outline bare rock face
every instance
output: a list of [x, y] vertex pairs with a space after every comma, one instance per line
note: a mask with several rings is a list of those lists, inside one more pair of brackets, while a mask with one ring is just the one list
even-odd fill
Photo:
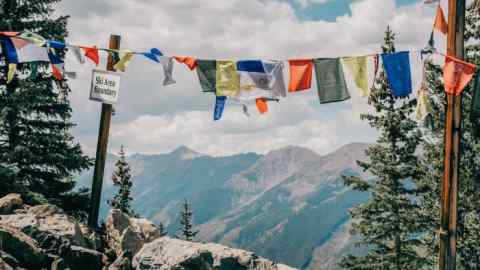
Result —
[[23, 201], [20, 195], [18, 194], [10, 194], [2, 198], [0, 198], [0, 214], [10, 214], [16, 209], [22, 206], [23, 205]]
[[109, 240], [110, 247], [114, 248], [115, 252], [118, 256], [128, 251], [134, 254], [140, 250], [145, 243], [151, 242], [161, 236], [160, 232], [156, 226], [151, 222], [145, 219], [131, 218], [117, 209], [112, 209], [109, 214], [106, 221], [106, 229]]
[[13, 256], [20, 266], [30, 269], [41, 269], [48, 265], [47, 255], [42, 249], [38, 247], [38, 243], [34, 240], [25, 234], [15, 228], [1, 227], [0, 230], [0, 242], [1, 250], [9, 256]]
[[142, 249], [133, 257], [133, 269], [156, 269], [160, 270], [175, 269], [187, 269], [210, 270], [217, 269], [240, 270], [252, 269], [263, 270], [291, 270], [295, 269], [284, 265], [274, 263], [263, 258], [258, 257], [254, 253], [242, 250], [229, 248], [218, 244], [206, 244], [189, 242], [177, 239], [172, 239], [168, 237], [163, 237], [144, 245]]

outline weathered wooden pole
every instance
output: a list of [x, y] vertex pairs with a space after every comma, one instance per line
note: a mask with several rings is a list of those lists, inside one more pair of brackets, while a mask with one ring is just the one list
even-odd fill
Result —
[[[445, 126], [445, 149], [444, 176], [442, 186], [441, 217], [439, 261], [439, 270], [452, 270], [456, 269], [456, 247], [457, 225], [457, 207], [459, 176], [459, 171], [461, 151], [460, 145], [461, 141], [462, 96], [455, 96], [451, 94], [447, 94], [447, 98]], [[449, 0], [448, 5], [448, 31], [447, 54], [460, 59], [464, 59], [464, 42], [465, 20], [465, 0]]]
[[[88, 222], [89, 226], [94, 228], [98, 226], [98, 221], [101, 198], [103, 180], [105, 164], [107, 152], [108, 141], [111, 118], [113, 109], [111, 104], [102, 103], [102, 108], [101, 115], [98, 138], [94, 171], [91, 194], [91, 206]], [[111, 49], [119, 49], [121, 37], [117, 35], [110, 35], [109, 48]], [[114, 71], [115, 60], [111, 54], [109, 54], [106, 70], [110, 71]]]

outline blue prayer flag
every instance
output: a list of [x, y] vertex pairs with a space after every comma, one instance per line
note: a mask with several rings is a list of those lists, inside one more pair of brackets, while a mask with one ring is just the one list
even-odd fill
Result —
[[399, 53], [382, 54], [382, 59], [383, 63], [392, 92], [395, 97], [406, 97], [412, 93], [412, 84], [409, 55], [409, 52], [397, 52]]
[[216, 96], [216, 99], [214, 113], [214, 121], [217, 121], [221, 119], [225, 105], [226, 99], [227, 99], [226, 96]]
[[241, 61], [237, 61], [237, 71], [253, 72], [260, 73], [266, 73], [263, 65], [262, 61], [258, 60], [243, 60]]

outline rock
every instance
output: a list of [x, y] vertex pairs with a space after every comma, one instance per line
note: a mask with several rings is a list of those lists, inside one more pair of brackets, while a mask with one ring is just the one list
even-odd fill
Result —
[[13, 193], [0, 198], [0, 214], [9, 214], [13, 213], [14, 210], [22, 206], [23, 205], [23, 201], [20, 195], [18, 194]]
[[118, 256], [127, 251], [131, 251], [134, 255], [145, 244], [153, 241], [161, 236], [161, 234], [157, 227], [151, 222], [146, 219], [132, 218], [123, 213], [117, 209], [112, 209], [109, 214], [106, 220], [106, 230], [109, 240], [109, 246], [113, 248]]
[[78, 224], [75, 220], [67, 215], [58, 207], [51, 205], [40, 205], [38, 206], [30, 207], [24, 211], [11, 215], [0, 215], [0, 226], [6, 226], [15, 228], [31, 236], [38, 241], [35, 237], [41, 235], [42, 240], [46, 238], [45, 234], [51, 235], [50, 239], [66, 239], [70, 244], [87, 248], [98, 248], [98, 236], [91, 230], [87, 226]]
[[284, 265], [276, 264], [266, 259], [258, 257], [254, 253], [242, 250], [229, 248], [218, 244], [210, 244], [194, 243], [167, 237], [163, 237], [144, 245], [140, 251], [134, 256], [132, 264], [135, 269], [158, 269], [162, 270], [173, 269], [203, 269], [207, 270], [216, 269], [243, 270], [247, 269], [268, 270], [290, 270], [295, 269]]
[[14, 270], [14, 268], [8, 264], [1, 258], [0, 259], [0, 270]]
[[97, 251], [76, 246], [71, 246], [71, 248], [67, 255], [63, 258], [65, 261], [65, 265], [67, 265], [70, 270], [85, 270], [83, 269], [101, 270], [107, 263], [107, 259], [104, 254]]
[[125, 252], [120, 256], [109, 266], [108, 270], [132, 270], [131, 260], [132, 254], [131, 252]]
[[38, 243], [27, 235], [16, 229], [3, 226], [0, 229], [0, 246], [3, 251], [13, 256], [20, 266], [30, 269], [41, 269], [48, 265], [48, 258], [46, 254], [38, 247]]

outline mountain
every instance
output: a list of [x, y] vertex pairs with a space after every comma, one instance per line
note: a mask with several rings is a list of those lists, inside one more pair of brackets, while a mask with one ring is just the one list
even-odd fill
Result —
[[[335, 269], [336, 259], [346, 251], [352, 250], [351, 239], [347, 229], [350, 221], [348, 213], [348, 209], [368, 198], [368, 194], [357, 192], [345, 187], [341, 179], [342, 174], [362, 174], [355, 160], [365, 160], [365, 150], [369, 145], [360, 143], [354, 143], [345, 146], [329, 154], [323, 156], [305, 148], [291, 146], [272, 151], [264, 155], [249, 153], [223, 157], [213, 157], [202, 154], [183, 146], [168, 154], [152, 155], [132, 155], [128, 159], [133, 171], [133, 187], [134, 207], [138, 213], [157, 222], [162, 222], [173, 236], [178, 228], [178, 216], [180, 203], [185, 197], [190, 202], [195, 213], [195, 222], [200, 230], [198, 240], [206, 242], [212, 241], [231, 246], [255, 251], [258, 255], [300, 268], [320, 269]], [[105, 202], [115, 191], [108, 177], [105, 177], [101, 214], [105, 216], [108, 209]], [[109, 155], [106, 168], [106, 176], [110, 176], [117, 156]], [[79, 182], [85, 186], [91, 186], [91, 172], [79, 176]], [[325, 268], [327, 260], [331, 268]]]

